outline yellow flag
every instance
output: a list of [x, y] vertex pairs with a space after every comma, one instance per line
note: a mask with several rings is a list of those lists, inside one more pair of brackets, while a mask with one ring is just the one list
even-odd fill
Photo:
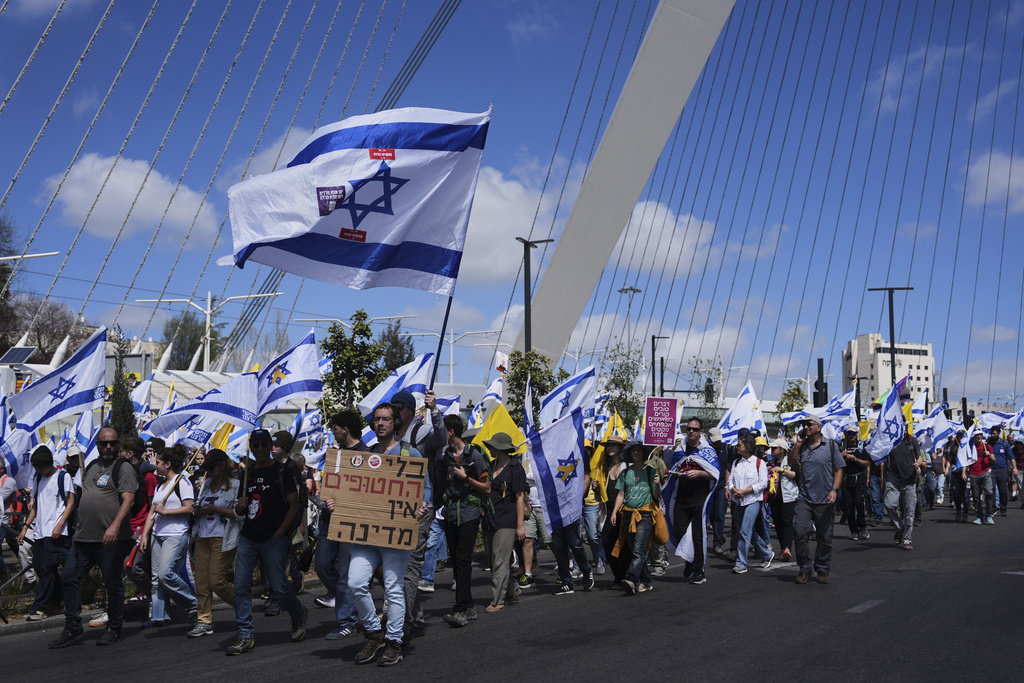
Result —
[[902, 406], [902, 408], [906, 421], [908, 435], [909, 433], [912, 437], [914, 432], [913, 428], [914, 424], [912, 414], [913, 402], [908, 402]]
[[608, 499], [606, 487], [606, 478], [603, 466], [601, 466], [605, 455], [605, 448], [603, 444], [611, 428], [611, 420], [605, 424], [605, 430], [601, 437], [595, 445], [595, 449], [590, 461], [590, 469], [592, 480], [597, 481], [601, 500], [606, 502]]
[[489, 458], [491, 457], [483, 441], [490, 439], [497, 432], [504, 432], [508, 434], [514, 443], [519, 444], [519, 448], [512, 455], [525, 453], [526, 447], [526, 438], [513, 420], [503, 404], [499, 404], [490, 413], [484, 422], [480, 430], [472, 440], [471, 443], [478, 445]]
[[235, 427], [232, 423], [224, 423], [212, 437], [210, 442], [211, 448], [219, 449], [226, 452], [229, 440], [230, 437]]

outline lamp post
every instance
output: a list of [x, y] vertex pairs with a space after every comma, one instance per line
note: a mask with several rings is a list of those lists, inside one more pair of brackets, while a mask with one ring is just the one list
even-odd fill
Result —
[[868, 291], [888, 291], [889, 315], [889, 327], [890, 333], [889, 350], [892, 387], [896, 387], [897, 378], [895, 362], [895, 344], [894, 317], [894, 291], [912, 291], [913, 287], [882, 287], [878, 288], [868, 288]]
[[57, 255], [61, 252], [45, 252], [47, 253], [27, 254], [25, 255], [9, 256], [0, 257], [0, 262], [17, 261], [35, 258], [53, 256]]
[[207, 304], [205, 309], [189, 299], [136, 299], [137, 303], [185, 303], [194, 307], [206, 316], [204, 344], [204, 371], [209, 371], [211, 341], [212, 343], [212, 316], [227, 303], [232, 301], [261, 298], [272, 298], [282, 295], [282, 292], [267, 293], [251, 295], [245, 295], [228, 297], [219, 302], [216, 306], [212, 306], [212, 294], [208, 290]]
[[651, 356], [652, 362], [651, 366], [652, 378], [652, 397], [656, 392], [656, 375], [655, 364], [656, 340], [661, 339], [668, 339], [668, 336], [651, 335], [651, 350], [652, 354]]
[[[348, 323], [338, 318], [296, 318], [292, 321], [301, 322], [331, 322], [339, 324], [347, 329], [352, 330], [352, 326]], [[367, 324], [383, 320], [394, 320], [418, 317], [414, 314], [408, 315], [384, 316], [367, 319]]]
[[[448, 342], [450, 355], [449, 356], [449, 384], [454, 384], [454, 343], [469, 335], [486, 334], [496, 334], [500, 332], [499, 330], [476, 331], [472, 331], [464, 332], [455, 338], [453, 330], [449, 330], [449, 337], [442, 340]], [[421, 333], [403, 333], [399, 336], [407, 337], [416, 336], [432, 336], [437, 338], [441, 338], [441, 334], [434, 332], [425, 332]]]
[[530, 250], [540, 244], [553, 242], [553, 239], [537, 240], [531, 241], [521, 237], [514, 238], [524, 245], [524, 331], [525, 351], [528, 355], [532, 349], [531, 334], [531, 296], [530, 277], [531, 267]]
[[632, 298], [636, 294], [641, 292], [643, 290], [630, 286], [619, 288], [619, 294], [628, 294], [627, 309], [627, 355], [631, 355], [631, 334], [630, 329], [631, 307]]
[[578, 366], [580, 360], [588, 355], [593, 355], [607, 353], [607, 349], [596, 350], [585, 352], [581, 352], [578, 356], [564, 350], [563, 354], [573, 359], [575, 363], [574, 370], [574, 374], [578, 374]]

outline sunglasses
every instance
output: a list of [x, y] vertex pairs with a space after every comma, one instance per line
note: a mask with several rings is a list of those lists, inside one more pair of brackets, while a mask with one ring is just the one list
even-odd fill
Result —
[[700, 428], [696, 428], [688, 427], [686, 428], [687, 432], [700, 432], [703, 430]]
[[100, 446], [115, 446], [119, 444], [119, 440], [98, 440], [97, 443]]

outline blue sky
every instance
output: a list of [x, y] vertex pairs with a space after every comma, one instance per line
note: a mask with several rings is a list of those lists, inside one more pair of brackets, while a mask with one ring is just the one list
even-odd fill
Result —
[[[1024, 389], [1019, 353], [1024, 162], [1019, 134], [1024, 9], [1004, 3], [804, 3], [739, 1], [570, 343], [572, 353], [602, 350], [626, 329], [626, 300], [616, 291], [627, 284], [644, 290], [632, 300], [630, 334], [647, 349], [651, 333], [671, 337], [658, 347], [675, 371], [691, 356], [720, 356], [725, 367], [750, 366], [730, 373], [729, 394], [740, 390], [748, 375], [763, 398], [777, 398], [784, 377], [807, 374], [822, 355], [829, 373], [840, 373], [840, 351], [855, 334], [888, 330], [883, 295], [864, 291], [875, 285], [914, 286], [914, 293], [897, 295], [897, 341], [932, 342], [950, 395], [984, 399]], [[254, 22], [256, 4], [218, 1], [197, 3], [146, 105], [142, 105], [191, 5], [184, 1], [158, 6], [114, 89], [109, 88], [150, 10], [148, 3], [118, 3], [111, 11], [3, 206], [28, 237], [38, 228], [32, 251], [60, 250], [61, 257], [31, 261], [18, 289], [45, 295], [72, 244], [76, 243], [51, 293], [96, 322], [110, 323], [125, 299], [191, 296], [248, 294], [267, 272], [231, 271], [212, 262], [230, 252], [226, 189], [245, 175], [267, 172], [315, 127], [375, 107], [442, 2], [365, 2], [343, 1], [325, 43], [337, 4], [295, 0], [282, 22], [286, 1], [268, 1]], [[557, 238], [653, 9], [654, 2], [475, 0], [461, 5], [402, 96], [398, 105], [494, 112], [452, 317], [455, 333], [503, 328], [502, 342], [513, 342], [522, 316], [519, 235]], [[70, 0], [0, 114], [0, 175], [6, 192], [108, 5], [104, 0]], [[439, 330], [445, 301], [416, 291], [341, 289], [287, 275], [263, 331], [296, 317], [347, 317], [360, 306], [374, 316], [417, 314], [404, 325], [417, 333]], [[54, 0], [12, 0], [0, 20], [0, 92], [9, 93], [58, 3]], [[474, 345], [497, 337], [467, 336], [456, 347], [456, 381], [480, 384], [488, 372], [489, 352]], [[126, 305], [117, 320], [127, 332], [158, 338], [169, 309]], [[110, 96], [72, 167], [72, 160], [107, 92]], [[92, 206], [121, 146], [125, 147], [100, 199]], [[223, 319], [232, 325], [242, 306], [228, 303]], [[292, 322], [287, 332], [294, 342], [309, 327]], [[426, 336], [416, 343], [421, 353], [434, 345]], [[543, 275], [545, 251], [533, 261]]]

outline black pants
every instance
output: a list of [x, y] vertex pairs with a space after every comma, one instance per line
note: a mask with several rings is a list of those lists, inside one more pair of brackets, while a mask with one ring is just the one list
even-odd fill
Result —
[[782, 552], [787, 549], [795, 550], [794, 542], [795, 535], [793, 522], [796, 504], [795, 500], [787, 503], [783, 503], [781, 491], [769, 503], [773, 520]]
[[866, 477], [849, 478], [854, 480], [852, 485], [846, 484], [848, 478], [844, 477], [843, 481], [842, 496], [843, 509], [851, 534], [858, 534], [866, 530], [866, 510], [865, 506], [866, 490]]
[[454, 577], [456, 584], [456, 601], [453, 608], [453, 612], [464, 612], [474, 606], [471, 589], [472, 554], [480, 522], [480, 517], [457, 525], [452, 521], [447, 521], [445, 530], [449, 553], [454, 563]]
[[998, 493], [998, 512], [1005, 513], [1009, 499], [1009, 490], [1010, 472], [1005, 468], [999, 468], [993, 467], [991, 471], [993, 487]]
[[704, 570], [706, 549], [705, 526], [703, 512], [706, 496], [699, 496], [686, 499], [677, 498], [673, 513], [673, 530], [676, 537], [674, 541], [678, 544], [689, 526], [691, 530], [694, 549], [694, 557], [692, 563], [689, 563], [694, 573], [703, 574]]
[[61, 566], [65, 563], [70, 546], [70, 539], [66, 536], [62, 536], [57, 540], [47, 537], [33, 541], [32, 548], [33, 552], [32, 565], [37, 577], [37, 587], [35, 600], [31, 608], [32, 612], [46, 612], [49, 601], [54, 597], [59, 600], [63, 598], [63, 591], [60, 579]]
[[620, 581], [625, 578], [629, 562], [627, 554], [623, 553], [618, 557], [611, 555], [620, 534], [621, 516], [616, 520], [618, 524], [612, 524], [610, 520], [614, 502], [610, 500], [605, 506], [605, 523], [601, 531], [606, 560], [606, 566], [612, 570], [614, 581]]

